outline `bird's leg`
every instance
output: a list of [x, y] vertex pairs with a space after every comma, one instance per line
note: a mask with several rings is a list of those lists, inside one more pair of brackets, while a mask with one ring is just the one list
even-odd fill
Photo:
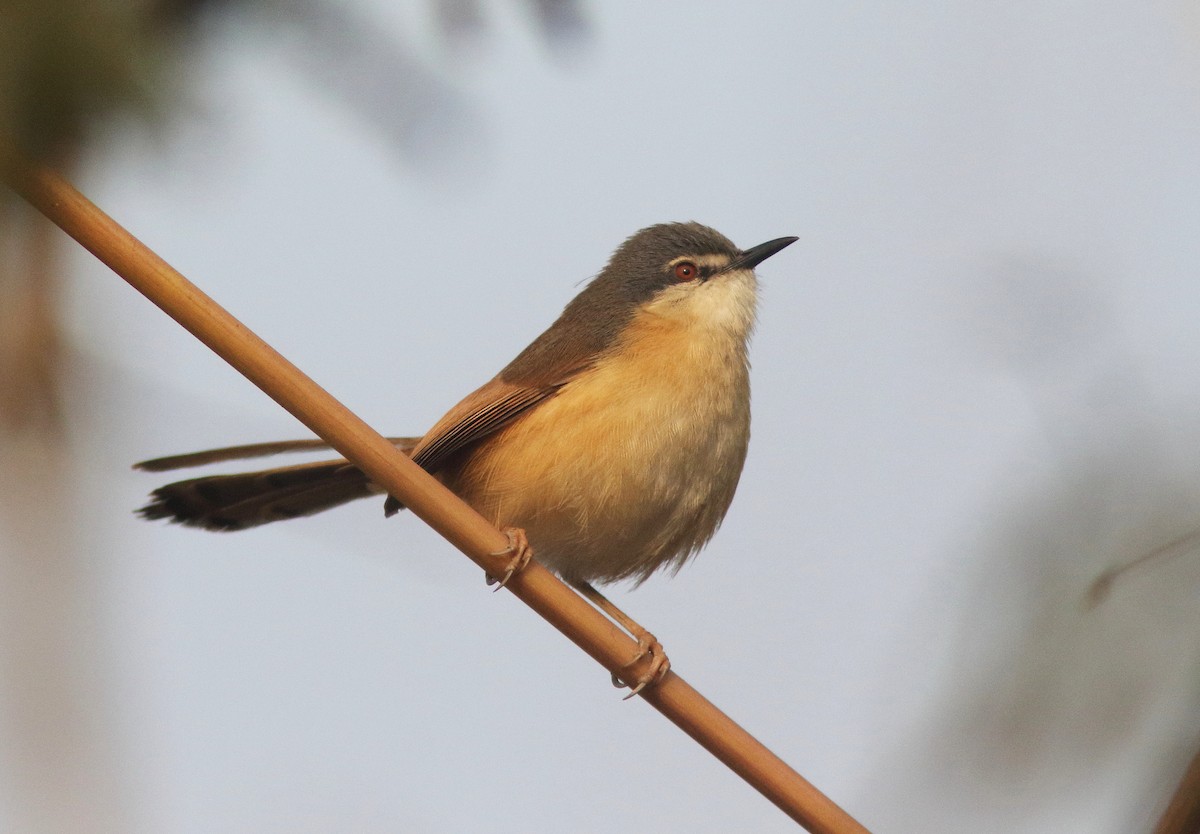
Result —
[[493, 556], [512, 554], [512, 558], [507, 565], [502, 577], [498, 579], [488, 575], [486, 581], [488, 585], [497, 584], [496, 591], [504, 587], [513, 576], [527, 565], [532, 557], [533, 553], [524, 530], [520, 528], [507, 527], [502, 531], [508, 539], [508, 546], [502, 550], [489, 554]]
[[[647, 686], [659, 682], [670, 668], [670, 663], [661, 645], [653, 635], [630, 617], [587, 582], [572, 582], [571, 584], [586, 598], [623, 628], [638, 641], [639, 654], [622, 669], [628, 669], [646, 658], [651, 658], [651, 662], [647, 671], [628, 684], [631, 690], [626, 700], [641, 692]], [[612, 677], [614, 687], [620, 688], [626, 686], [615, 672]]]

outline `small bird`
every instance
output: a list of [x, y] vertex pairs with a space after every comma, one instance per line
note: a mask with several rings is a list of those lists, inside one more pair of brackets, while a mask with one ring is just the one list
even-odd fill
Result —
[[[694, 222], [653, 225], [634, 234], [615, 251], [605, 268], [567, 305], [560, 317], [495, 377], [462, 400], [422, 436], [389, 440], [486, 518], [508, 533], [514, 560], [501, 583], [521, 567], [532, 549], [542, 563], [602, 608], [637, 638], [644, 653], [662, 660], [650, 678], [666, 673], [666, 660], [655, 638], [600, 594], [591, 584], [630, 579], [639, 584], [661, 567], [676, 571], [713, 536], [731, 503], [747, 453], [750, 425], [748, 342], [755, 321], [757, 265], [798, 239], [784, 236], [743, 251], [715, 230]], [[382, 491], [352, 464], [343, 459], [237, 474], [199, 477], [155, 489], [140, 515], [212, 530], [231, 531], [313, 514]], [[138, 470], [158, 471], [327, 446], [319, 440], [242, 445], [136, 463]], [[390, 516], [404, 507], [388, 495], [384, 513]]]

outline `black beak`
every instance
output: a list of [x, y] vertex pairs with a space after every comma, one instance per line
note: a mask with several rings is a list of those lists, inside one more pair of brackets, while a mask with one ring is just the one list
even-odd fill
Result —
[[724, 271], [730, 271], [740, 269], [752, 269], [760, 263], [798, 240], [797, 236], [790, 236], [776, 239], [763, 243], [743, 251]]

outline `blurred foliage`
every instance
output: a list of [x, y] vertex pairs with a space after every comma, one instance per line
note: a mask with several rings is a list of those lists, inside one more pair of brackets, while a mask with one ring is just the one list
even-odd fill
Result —
[[[441, 81], [412, 56], [415, 51], [400, 39], [388, 37], [365, 10], [350, 4], [312, 0], [39, 0], [0, 0], [0, 134], [12, 137], [29, 152], [43, 157], [86, 141], [93, 126], [116, 113], [162, 114], [170, 100], [181, 46], [194, 40], [204, 18], [218, 14], [249, 15], [303, 34], [307, 46], [315, 46], [325, 73], [348, 74], [366, 89], [370, 102], [358, 102], [353, 86], [339, 85], [342, 102], [367, 114], [395, 107], [401, 91], [425, 88], [436, 95]], [[530, 0], [527, 6], [533, 23], [551, 47], [570, 47], [587, 37], [588, 28], [579, 3], [572, 0]], [[431, 4], [431, 16], [446, 42], [461, 43], [486, 30], [484, 10], [474, 0], [437, 0]], [[392, 96], [371, 96], [370, 86], [388, 85]]]
[[157, 17], [147, 0], [110, 0], [101, 4], [76, 0], [0, 0], [0, 130], [30, 152], [40, 156], [53, 156], [84, 141], [92, 124], [118, 110], [147, 112], [151, 109], [153, 81], [160, 76], [165, 56], [168, 29], [156, 24]]
[[[469, 108], [451, 82], [421, 59], [414, 44], [385, 31], [363, 6], [315, 0], [0, 0], [0, 139], [68, 174], [111, 121], [122, 118], [146, 126], [168, 117], [185, 78], [185, 48], [218, 30], [202, 24], [215, 18], [238, 15], [238, 22], [254, 24], [264, 37], [285, 31], [295, 46], [289, 57], [303, 81], [354, 114], [366, 129], [385, 140], [405, 161], [423, 163], [461, 151], [461, 141], [480, 135]], [[57, 316], [58, 280], [52, 231], [4, 190], [0, 190], [0, 429], [58, 426], [64, 343]], [[526, 10], [551, 47], [571, 48], [587, 35], [587, 25], [576, 0], [529, 0]], [[474, 0], [433, 0], [429, 8], [436, 32], [453, 51], [487, 30], [484, 6]]]

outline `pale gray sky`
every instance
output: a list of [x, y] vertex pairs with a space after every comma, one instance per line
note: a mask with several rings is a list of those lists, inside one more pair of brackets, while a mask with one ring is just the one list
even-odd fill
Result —
[[[1200, 22], [1189, 3], [780, 3], [593, 3], [591, 39], [567, 59], [542, 44], [514, 5], [488, 6], [493, 31], [466, 57], [439, 51], [418, 8], [363, 7], [382, 32], [420, 46], [419, 58], [450, 92], [458, 115], [420, 139], [433, 157], [408, 157], [323, 89], [302, 40], [264, 25], [221, 26], [195, 56], [186, 112], [155, 138], [123, 134], [90, 164], [80, 186], [122, 223], [384, 433], [419, 433], [545, 327], [625, 236], [652, 222], [697, 219], [745, 246], [792, 233], [802, 240], [763, 266], [760, 322], [753, 346], [754, 436], [740, 491], [716, 541], [680, 574], [613, 597], [662, 639], [678, 672], [876, 832], [1126, 832], [1147, 829], [1200, 738], [1199, 553], [1135, 574], [1097, 611], [1081, 605], [1089, 582], [1103, 569], [1200, 526], [1200, 281]], [[93, 423], [75, 439], [87, 456], [79, 542], [95, 566], [112, 741], [135, 826], [152, 832], [791, 831], [791, 822], [641, 702], [622, 702], [602, 671], [506, 594], [490, 595], [479, 572], [410, 516], [384, 521], [379, 502], [227, 537], [136, 521], [132, 513], [159, 478], [129, 471], [133, 460], [218, 445], [305, 435], [293, 420], [82, 251], [73, 253], [72, 330], [86, 357]]]

